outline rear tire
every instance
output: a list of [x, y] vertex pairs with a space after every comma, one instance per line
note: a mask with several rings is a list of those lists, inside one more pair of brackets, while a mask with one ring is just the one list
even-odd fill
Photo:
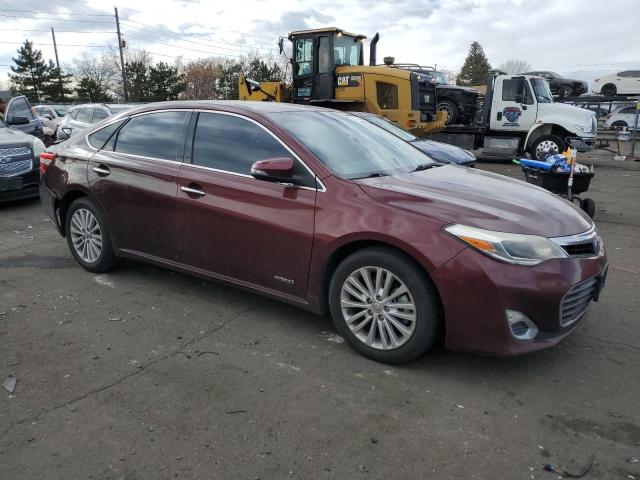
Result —
[[559, 87], [558, 91], [558, 95], [559, 99], [564, 99], [564, 98], [573, 96], [573, 89], [568, 86], [564, 85]]
[[561, 153], [566, 150], [567, 146], [565, 142], [559, 137], [555, 135], [544, 135], [533, 142], [530, 148], [530, 154], [532, 159], [537, 160], [542, 160], [545, 151], [548, 149], [553, 153]]
[[584, 198], [581, 202], [581, 208], [591, 218], [593, 219], [595, 214], [595, 202], [593, 199], [589, 198]]
[[619, 120], [614, 122], [611, 125], [612, 128], [619, 128], [628, 127], [628, 124], [624, 121]]
[[601, 94], [608, 97], [609, 96], [615, 96], [617, 93], [617, 89], [616, 85], [609, 83], [610, 84], [605, 84], [601, 89]]
[[340, 335], [360, 354], [377, 361], [392, 364], [409, 362], [423, 354], [435, 343], [441, 323], [439, 302], [436, 291], [426, 274], [417, 267], [412, 260], [403, 254], [387, 247], [371, 247], [359, 251], [346, 258], [337, 268], [331, 280], [329, 290], [329, 306], [334, 323]]
[[68, 245], [74, 258], [84, 269], [96, 273], [106, 272], [115, 268], [122, 260], [116, 256], [111, 243], [110, 232], [105, 217], [93, 202], [85, 196], [73, 201], [66, 212], [65, 223], [65, 231]]
[[452, 102], [448, 100], [445, 100], [438, 102], [436, 111], [443, 111], [447, 116], [446, 121], [445, 119], [445, 124], [448, 125], [454, 124], [458, 117], [458, 109], [456, 105]]

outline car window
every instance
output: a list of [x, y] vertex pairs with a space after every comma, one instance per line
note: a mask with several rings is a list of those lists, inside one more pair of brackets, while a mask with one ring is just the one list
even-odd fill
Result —
[[11, 120], [11, 117], [21, 116], [29, 119], [30, 120], [34, 119], [34, 115], [30, 107], [28, 102], [23, 98], [16, 98], [11, 102], [10, 107], [9, 115], [11, 116], [7, 115], [7, 119]]
[[95, 110], [94, 108], [92, 123], [97, 123], [104, 119], [108, 117], [108, 113], [102, 109], [98, 108], [96, 108]]
[[44, 113], [44, 109], [41, 107], [33, 107], [33, 111], [38, 115], [42, 115]]
[[80, 108], [77, 115], [75, 119], [79, 122], [90, 124], [92, 120], [93, 112], [94, 108]]
[[75, 109], [70, 112], [69, 115], [70, 118], [75, 120], [77, 117], [80, 109]]
[[195, 132], [193, 147], [193, 164], [239, 174], [250, 174], [251, 167], [254, 162], [270, 158], [285, 157], [291, 158], [292, 154], [277, 140], [261, 127], [245, 119], [235, 116], [212, 113], [200, 113]]
[[132, 118], [118, 132], [114, 148], [116, 152], [168, 160], [177, 160], [179, 149], [184, 143], [183, 132], [185, 121], [189, 112], [174, 112], [159, 112], [142, 115]]
[[626, 107], [628, 108], [624, 108], [620, 113], [625, 114], [635, 114], [635, 112], [636, 108], [634, 107]]
[[116, 131], [124, 122], [124, 120], [107, 125], [100, 129], [89, 135], [88, 140], [91, 145], [92, 146], [97, 149], [102, 149], [106, 143]]

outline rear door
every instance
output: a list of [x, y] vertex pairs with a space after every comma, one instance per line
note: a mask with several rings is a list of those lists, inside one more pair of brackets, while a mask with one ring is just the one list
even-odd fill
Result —
[[[33, 112], [30, 104], [25, 96], [21, 95], [11, 99], [7, 105], [5, 112], [5, 122], [14, 128], [23, 132], [37, 137], [42, 138], [43, 134], [42, 125], [40, 121]], [[24, 119], [26, 119], [26, 123], [22, 123]]]
[[186, 128], [191, 112], [185, 110], [152, 112], [138, 115], [127, 120], [108, 125], [87, 138], [90, 144], [98, 150], [89, 162], [88, 177], [89, 183], [105, 212], [117, 248], [145, 256], [151, 259], [174, 261], [178, 260], [176, 183], [183, 153]]
[[[313, 238], [316, 189], [316, 178], [297, 158], [292, 152], [269, 131], [254, 121], [238, 115], [219, 112], [200, 112], [197, 120], [192, 139], [192, 164], [186, 160], [181, 169], [179, 181], [179, 226], [181, 249], [185, 263], [195, 268], [231, 279], [301, 297], [305, 294]], [[251, 166], [255, 161], [278, 157], [294, 158], [296, 165], [293, 183], [289, 185], [254, 179], [250, 174]]]

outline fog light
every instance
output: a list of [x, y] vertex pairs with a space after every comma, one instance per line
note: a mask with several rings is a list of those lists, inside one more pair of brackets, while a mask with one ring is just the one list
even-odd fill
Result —
[[525, 315], [521, 312], [513, 310], [506, 310], [506, 315], [512, 336], [519, 340], [531, 340], [535, 338], [539, 331], [536, 325]]

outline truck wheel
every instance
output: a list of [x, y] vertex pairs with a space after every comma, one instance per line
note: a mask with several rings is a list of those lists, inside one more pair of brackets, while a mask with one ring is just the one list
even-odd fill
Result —
[[530, 148], [530, 154], [533, 160], [543, 160], [546, 153], [549, 152], [555, 154], [565, 151], [567, 147], [566, 143], [559, 137], [555, 135], [544, 135], [533, 142]]
[[444, 100], [437, 103], [437, 111], [441, 111], [445, 113], [446, 117], [445, 124], [450, 125], [454, 123], [458, 116], [457, 107], [454, 103], [448, 100]]
[[385, 247], [371, 247], [356, 252], [344, 260], [337, 268], [332, 277], [329, 288], [329, 304], [332, 317], [339, 334], [358, 352], [376, 361], [395, 364], [411, 361], [426, 352], [435, 343], [441, 324], [441, 317], [437, 293], [429, 278], [406, 255]]
[[616, 85], [610, 83], [604, 85], [601, 90], [601, 94], [605, 96], [615, 96], [617, 93], [617, 89]]
[[573, 96], [573, 90], [571, 87], [563, 85], [562, 87], [561, 85], [558, 91], [558, 95], [559, 99], [564, 99], [564, 98]]

